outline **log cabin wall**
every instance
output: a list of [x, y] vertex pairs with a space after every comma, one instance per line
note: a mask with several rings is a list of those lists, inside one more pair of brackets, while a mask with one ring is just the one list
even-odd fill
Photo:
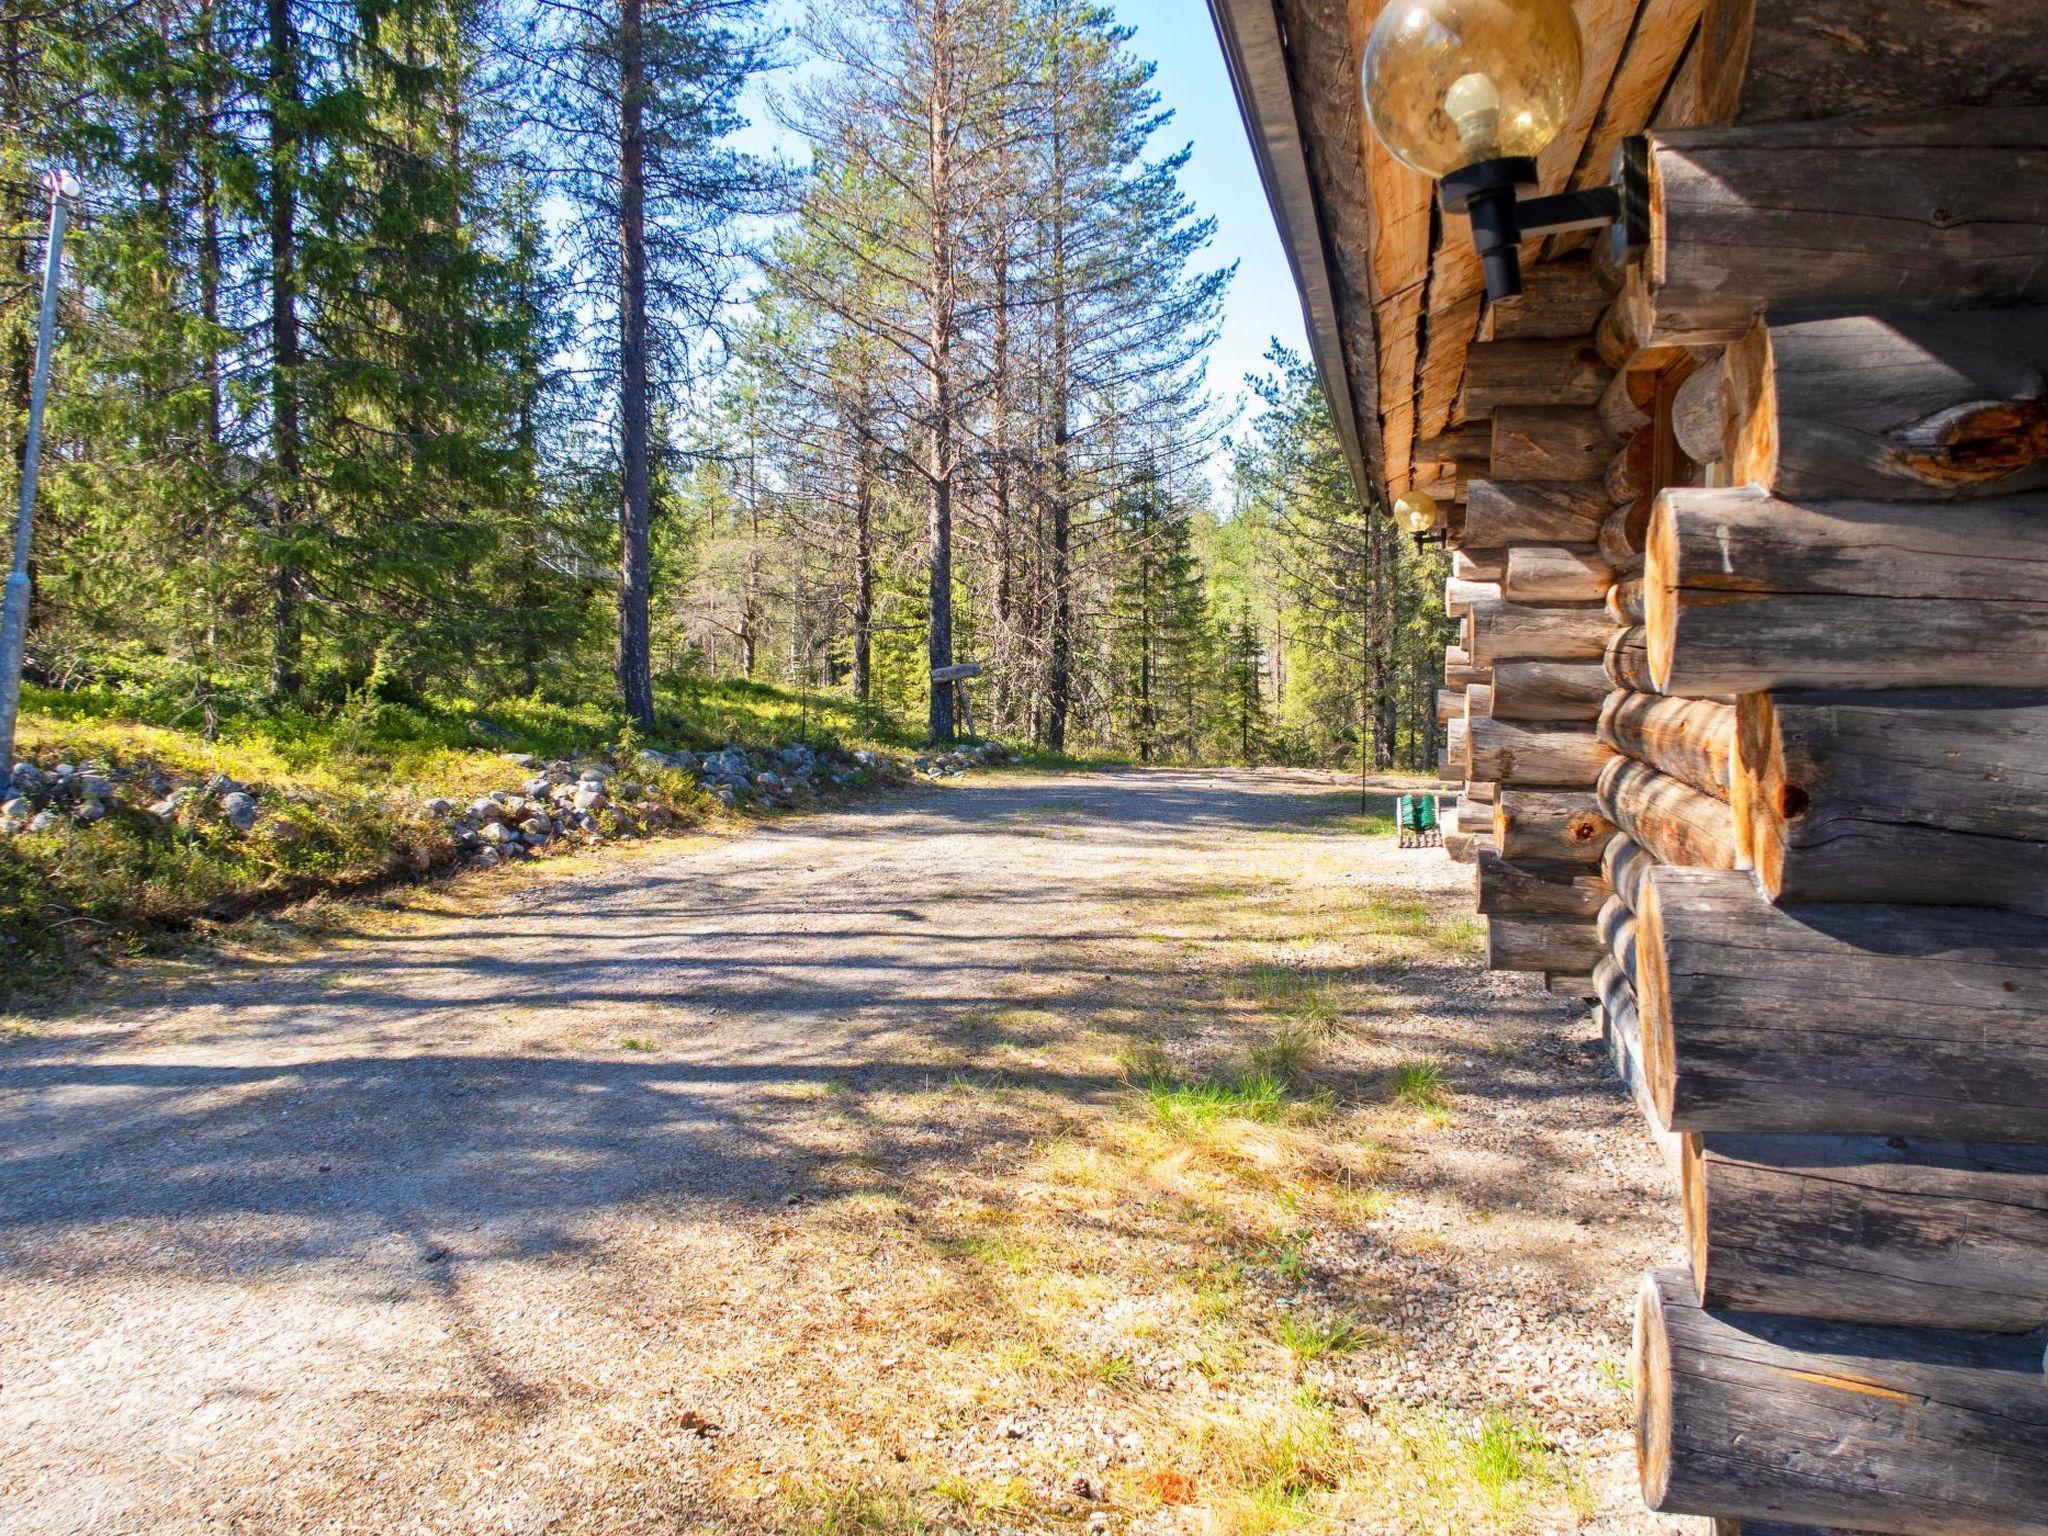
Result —
[[[1369, 243], [1350, 254], [1353, 370], [1375, 494], [1425, 487], [1447, 505], [1454, 567], [1444, 601], [1461, 626], [1438, 700], [1446, 775], [1464, 782], [1444, 845], [1472, 868], [1493, 967], [1539, 973], [1554, 991], [1593, 1001], [1615, 1068], [1672, 1168], [1684, 1207], [1685, 1261], [1645, 1277], [1634, 1322], [1638, 1457], [1644, 1497], [1659, 1512], [1714, 1516], [1717, 1536], [2048, 1533], [2048, 354], [2048, 7], [2035, 0], [1576, 0], [1587, 46], [1587, 96], [1542, 170], [1546, 190], [1598, 182], [1623, 136], [1649, 131], [1656, 217], [1647, 258], [1615, 270], [1572, 239], [1524, 245], [1528, 293], [1516, 307], [1486, 308], [1465, 230], [1365, 136], [1355, 180]], [[1329, 44], [1338, 0], [1278, 0], [1297, 27], [1320, 13]], [[1348, 0], [1344, 30], [1357, 48], [1380, 7]]]

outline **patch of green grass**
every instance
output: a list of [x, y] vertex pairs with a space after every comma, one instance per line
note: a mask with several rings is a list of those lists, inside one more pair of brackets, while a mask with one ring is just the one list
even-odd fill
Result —
[[1391, 1078], [1391, 1092], [1395, 1102], [1417, 1110], [1435, 1119], [1447, 1118], [1450, 1109], [1451, 1092], [1446, 1075], [1441, 1066], [1433, 1062], [1418, 1061], [1403, 1064], [1396, 1068]]
[[1339, 1484], [1349, 1456], [1330, 1407], [1310, 1388], [1303, 1386], [1286, 1406], [1255, 1418], [1216, 1425], [1198, 1442], [1198, 1452], [1226, 1491], [1212, 1512], [1212, 1528], [1229, 1536], [1267, 1536], [1304, 1525], [1314, 1518], [1316, 1495]]
[[1260, 1252], [1260, 1256], [1283, 1279], [1296, 1284], [1307, 1277], [1306, 1248], [1312, 1234], [1305, 1230], [1278, 1232]]
[[1034, 1267], [1038, 1257], [1036, 1247], [1025, 1239], [1003, 1234], [973, 1234], [943, 1240], [940, 1245], [945, 1251], [986, 1264], [1007, 1269], [1014, 1274], [1024, 1274]]
[[1555, 1480], [1554, 1455], [1535, 1429], [1508, 1411], [1495, 1409], [1484, 1414], [1478, 1432], [1464, 1442], [1461, 1453], [1465, 1473], [1484, 1498], [1497, 1512], [1505, 1514], [1522, 1508], [1533, 1491]]
[[1142, 1089], [1150, 1117], [1167, 1125], [1208, 1128], [1230, 1119], [1270, 1123], [1284, 1118], [1291, 1098], [1286, 1087], [1278, 1080], [1262, 1073], [1250, 1072], [1237, 1076], [1184, 1082], [1153, 1077]]
[[1470, 914], [1454, 914], [1436, 919], [1428, 927], [1428, 935], [1436, 947], [1455, 954], [1474, 957], [1485, 953], [1486, 931], [1483, 921]]
[[1308, 968], [1271, 963], [1257, 965], [1244, 972], [1237, 985], [1238, 994], [1249, 998], [1270, 1013], [1296, 1018], [1313, 1027], [1324, 1030], [1335, 1025], [1339, 1013], [1336, 987], [1328, 974]]
[[1436, 930], [1436, 924], [1426, 903], [1418, 899], [1405, 899], [1392, 897], [1382, 892], [1372, 892], [1361, 905], [1361, 917], [1364, 923], [1378, 933], [1401, 937], [1423, 937], [1432, 935]]
[[1347, 1354], [1368, 1347], [1378, 1347], [1388, 1342], [1387, 1334], [1343, 1313], [1305, 1316], [1291, 1312], [1282, 1316], [1276, 1332], [1279, 1341], [1298, 1361], [1307, 1362]]
[[622, 1048], [628, 1051], [644, 1053], [656, 1051], [657, 1047], [654, 1042], [643, 1037], [630, 1036], [622, 1039], [621, 1044]]
[[1287, 1026], [1277, 1031], [1265, 1041], [1253, 1046], [1249, 1054], [1249, 1065], [1254, 1074], [1281, 1082], [1299, 1083], [1304, 1080], [1315, 1053], [1316, 1043], [1309, 1031], [1298, 1026]]

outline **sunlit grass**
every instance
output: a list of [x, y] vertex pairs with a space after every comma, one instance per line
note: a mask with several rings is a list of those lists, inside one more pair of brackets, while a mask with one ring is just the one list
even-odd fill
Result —
[[1388, 1335], [1345, 1313], [1303, 1315], [1294, 1311], [1282, 1316], [1276, 1331], [1277, 1340], [1300, 1362], [1307, 1362], [1348, 1354], [1362, 1349], [1382, 1346], [1390, 1341]]

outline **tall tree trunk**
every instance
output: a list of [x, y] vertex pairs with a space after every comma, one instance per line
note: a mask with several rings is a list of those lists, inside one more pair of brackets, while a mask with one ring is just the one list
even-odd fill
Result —
[[270, 690], [276, 697], [296, 697], [303, 683], [303, 572], [292, 546], [303, 505], [300, 393], [303, 363], [298, 307], [296, 204], [300, 123], [300, 65], [289, 0], [266, 0], [268, 76], [264, 103], [269, 156], [269, 249], [272, 271], [270, 326], [272, 348], [270, 389], [275, 480], [270, 517], [273, 538]]
[[645, 227], [645, 181], [643, 0], [619, 0], [621, 87], [619, 154], [620, 328], [620, 408], [622, 441], [621, 574], [618, 604], [617, 681], [624, 707], [632, 721], [646, 727], [654, 722], [651, 656], [651, 499], [650, 454], [651, 414], [648, 380], [647, 261]]
[[1062, 102], [1065, 35], [1063, 26], [1052, 44], [1053, 78], [1049, 94], [1048, 146], [1051, 205], [1047, 218], [1050, 252], [1048, 287], [1052, 321], [1051, 370], [1051, 538], [1049, 579], [1052, 601], [1047, 708], [1046, 745], [1054, 752], [1064, 751], [1072, 698], [1073, 670], [1073, 616], [1071, 554], [1072, 523], [1070, 385], [1071, 337], [1066, 265], [1066, 171]]
[[874, 474], [872, 442], [865, 414], [860, 426], [856, 465], [855, 584], [853, 615], [853, 691], [857, 700], [865, 704], [871, 699], [872, 683], [871, 670], [875, 565], [873, 504]]
[[[928, 188], [931, 225], [928, 378], [931, 418], [927, 435], [928, 517], [928, 663], [932, 670], [952, 666], [952, 553], [954, 422], [954, 263], [952, 127], [956, 109], [955, 44], [950, 0], [937, 0], [933, 8], [933, 75], [928, 122]], [[934, 743], [951, 741], [955, 734], [952, 687], [933, 684], [929, 691], [928, 731]]]

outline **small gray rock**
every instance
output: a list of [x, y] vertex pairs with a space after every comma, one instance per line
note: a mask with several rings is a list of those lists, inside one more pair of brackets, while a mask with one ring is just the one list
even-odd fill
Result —
[[59, 817], [53, 811], [45, 810], [40, 812], [28, 822], [27, 831], [33, 834], [48, 832], [59, 825]]

